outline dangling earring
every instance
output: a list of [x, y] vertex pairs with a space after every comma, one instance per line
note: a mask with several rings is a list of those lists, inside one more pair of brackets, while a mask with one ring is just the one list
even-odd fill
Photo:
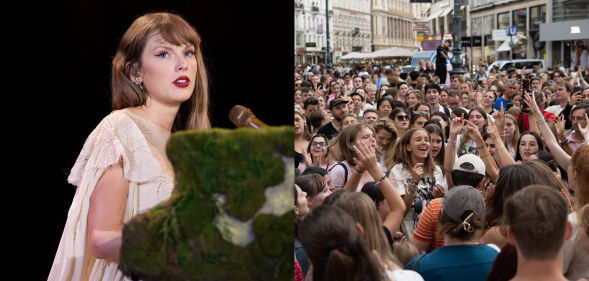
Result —
[[[133, 67], [132, 67], [130, 69], [130, 74], [135, 77], [136, 77], [135, 81], [132, 82], [139, 86], [142, 91], [142, 86], [140, 82], [136, 79], [140, 77], [137, 68]], [[132, 78], [131, 80], [133, 80]]]

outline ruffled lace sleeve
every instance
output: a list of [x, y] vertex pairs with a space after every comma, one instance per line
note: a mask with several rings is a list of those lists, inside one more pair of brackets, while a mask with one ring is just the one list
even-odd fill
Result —
[[80, 185], [83, 179], [85, 173], [94, 169], [104, 169], [123, 160], [124, 178], [132, 182], [146, 182], [160, 175], [162, 171], [157, 161], [151, 152], [151, 149], [145, 137], [137, 125], [130, 117], [123, 113], [117, 112], [113, 112], [102, 120], [95, 130], [92, 132], [86, 141], [78, 158], [68, 178], [68, 182], [76, 186]]

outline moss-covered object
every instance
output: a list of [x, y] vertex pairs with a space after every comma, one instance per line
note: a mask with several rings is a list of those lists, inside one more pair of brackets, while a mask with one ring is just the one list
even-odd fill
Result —
[[292, 239], [294, 232], [293, 191], [294, 173], [292, 167], [294, 159], [294, 131], [292, 127], [267, 127], [260, 129], [241, 128], [233, 130], [219, 129], [175, 133], [168, 142], [167, 154], [174, 167], [176, 178], [175, 189], [170, 200], [141, 215], [137, 216], [124, 226], [119, 269], [135, 279], [152, 280], [291, 280], [294, 272], [293, 258], [294, 254]]

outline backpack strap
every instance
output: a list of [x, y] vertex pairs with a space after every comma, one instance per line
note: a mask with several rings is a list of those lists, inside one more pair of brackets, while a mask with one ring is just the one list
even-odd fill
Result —
[[448, 117], [449, 119], [451, 115], [449, 108], [444, 107], [444, 112]]
[[342, 188], [344, 187], [347, 182], [348, 176], [348, 172], [347, 168], [344, 164], [340, 163], [335, 164], [337, 165], [332, 166], [332, 168], [331, 168], [327, 171], [328, 173], [334, 168], [337, 166], [341, 165], [344, 170], [345, 175], [344, 180], [344, 182]]
[[423, 250], [420, 255], [418, 255], [413, 263], [410, 267], [408, 266], [407, 265], [406, 269], [416, 271], [414, 272], [419, 272], [419, 267], [420, 259], [424, 257], [426, 254], [425, 250], [424, 252]]

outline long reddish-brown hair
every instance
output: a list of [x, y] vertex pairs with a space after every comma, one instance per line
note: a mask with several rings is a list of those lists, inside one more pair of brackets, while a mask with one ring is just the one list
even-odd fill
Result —
[[201, 38], [193, 27], [180, 16], [168, 13], [150, 13], [137, 18], [124, 34], [112, 63], [112, 109], [117, 110], [145, 105], [149, 94], [145, 87], [141, 88], [133, 83], [129, 77], [130, 66], [136, 64], [140, 70], [142, 66], [142, 54], [149, 39], [154, 33], [158, 33], [169, 43], [178, 46], [189, 44], [194, 46], [197, 64], [196, 85], [190, 98], [181, 104], [172, 127], [172, 132], [179, 130], [199, 130], [211, 128], [208, 109], [209, 100], [207, 71], [202, 57], [201, 46]]

